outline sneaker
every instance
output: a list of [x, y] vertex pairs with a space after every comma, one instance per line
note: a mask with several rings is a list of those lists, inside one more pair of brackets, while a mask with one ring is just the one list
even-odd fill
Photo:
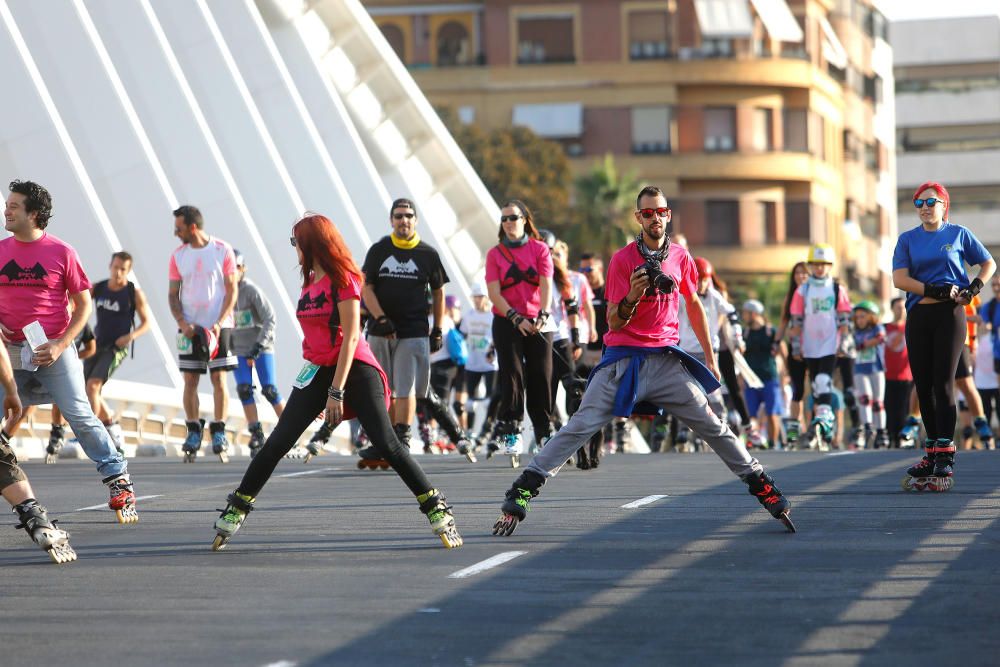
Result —
[[514, 433], [512, 434], [506, 434], [502, 436], [502, 445], [504, 448], [504, 454], [511, 456], [519, 455], [523, 453], [523, 439], [521, 433]]

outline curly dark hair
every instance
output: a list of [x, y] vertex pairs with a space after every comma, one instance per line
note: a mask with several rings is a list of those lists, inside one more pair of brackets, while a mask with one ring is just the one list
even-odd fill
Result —
[[43, 187], [35, 182], [15, 180], [9, 183], [9, 192], [21, 194], [25, 197], [24, 205], [26, 213], [36, 213], [35, 225], [39, 229], [45, 230], [52, 213], [52, 201], [49, 192]]

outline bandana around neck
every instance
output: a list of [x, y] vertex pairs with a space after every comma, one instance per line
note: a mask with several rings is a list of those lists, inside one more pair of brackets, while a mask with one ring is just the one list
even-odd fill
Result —
[[521, 247], [527, 244], [529, 240], [529, 237], [527, 233], [525, 233], [518, 239], [513, 239], [513, 240], [506, 236], [505, 235], [501, 241], [506, 247], [513, 248]]
[[419, 234], [415, 233], [410, 240], [401, 239], [391, 232], [390, 239], [395, 247], [401, 249], [412, 249], [418, 245], [420, 241]]

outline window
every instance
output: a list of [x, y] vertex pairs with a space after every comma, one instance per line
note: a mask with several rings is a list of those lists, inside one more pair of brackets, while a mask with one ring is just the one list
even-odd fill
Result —
[[546, 16], [544, 17], [527, 17], [518, 19], [518, 47], [517, 60], [519, 64], [560, 63], [575, 63], [573, 16], [557, 17]]
[[878, 152], [875, 143], [866, 143], [864, 146], [864, 157], [865, 167], [869, 170], [876, 171], [878, 168]]
[[710, 245], [738, 245], [740, 240], [739, 233], [739, 201], [706, 201], [706, 215], [707, 229], [706, 242]]
[[702, 42], [699, 55], [706, 58], [723, 58], [732, 57], [733, 51], [732, 40], [728, 39], [714, 39], [704, 38]]
[[760, 201], [757, 204], [757, 218], [756, 223], [759, 228], [758, 238], [765, 244], [777, 242], [776, 225], [776, 202]]
[[460, 23], [453, 21], [448, 21], [437, 32], [437, 65], [444, 66], [469, 65], [474, 62], [469, 34], [466, 27]]
[[397, 26], [393, 24], [382, 24], [379, 27], [383, 35], [389, 43], [395, 53], [402, 62], [406, 64], [405, 51], [405, 37], [403, 31]]
[[876, 103], [881, 103], [883, 98], [882, 91], [882, 78], [877, 75], [867, 76], [863, 76], [863, 97]]
[[807, 243], [811, 241], [810, 224], [810, 206], [809, 202], [785, 202], [786, 229], [786, 241], [791, 242], [803, 242]]
[[670, 16], [668, 12], [662, 11], [636, 11], [629, 14], [629, 52], [631, 60], [663, 59], [671, 56], [670, 39]]
[[735, 107], [717, 107], [715, 108], [706, 108], [704, 116], [704, 148], [706, 152], [727, 152], [735, 150], [736, 143], [735, 138]]
[[756, 108], [753, 110], [752, 143], [754, 150], [761, 151], [770, 151], [774, 150], [773, 136], [773, 119], [774, 111], [770, 108]]
[[859, 162], [862, 158], [863, 144], [859, 137], [850, 130], [844, 130], [843, 135], [843, 149], [845, 161]]
[[804, 109], [783, 109], [784, 141], [784, 149], [787, 151], [802, 152], [808, 152], [808, 112]]
[[632, 128], [632, 152], [637, 154], [656, 153], [670, 153], [670, 109], [666, 107], [636, 107], [631, 110]]

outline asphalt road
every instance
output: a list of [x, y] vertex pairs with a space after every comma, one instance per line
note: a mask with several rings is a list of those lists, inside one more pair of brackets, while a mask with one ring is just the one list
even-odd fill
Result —
[[712, 454], [608, 456], [597, 471], [566, 470], [544, 488], [526, 522], [508, 539], [489, 535], [503, 492], [514, 478], [504, 459], [470, 465], [458, 456], [420, 458], [431, 479], [452, 501], [465, 547], [445, 551], [394, 473], [356, 471], [353, 459], [330, 455], [311, 461], [285, 460], [259, 498], [258, 508], [223, 553], [210, 551], [214, 520], [247, 464], [242, 458], [225, 465], [212, 461], [134, 460], [130, 467], [140, 499], [140, 523], [120, 527], [109, 510], [76, 510], [106, 502], [106, 492], [89, 461], [25, 465], [42, 502], [70, 533], [79, 561], [57, 567], [18, 530], [0, 530], [1, 665], [602, 665], [995, 665], [1000, 644], [1000, 452], [959, 453], [955, 489], [945, 494], [903, 493], [898, 483], [914, 452], [841, 454], [777, 453], [760, 455], [792, 502], [798, 534], [786, 534]]

